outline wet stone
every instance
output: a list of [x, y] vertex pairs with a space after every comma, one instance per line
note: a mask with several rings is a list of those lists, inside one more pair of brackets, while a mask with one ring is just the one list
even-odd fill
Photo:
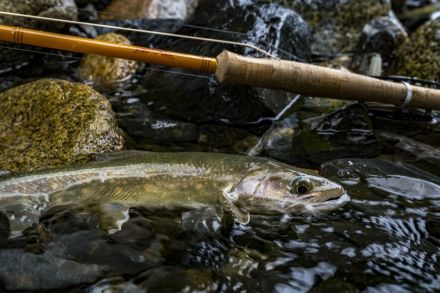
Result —
[[[138, 63], [136, 61], [97, 55], [86, 55], [84, 58], [78, 70], [79, 72], [79, 78], [86, 83], [89, 84], [95, 88], [107, 91], [116, 89], [122, 87], [130, 81], [130, 79], [135, 73], [138, 67]], [[97, 40], [110, 42], [118, 44], [131, 45], [131, 41], [122, 35], [114, 33], [108, 33], [99, 36], [95, 39]]]
[[143, 108], [136, 113], [120, 113], [117, 117], [119, 123], [122, 129], [126, 131], [130, 136], [134, 137], [136, 141], [148, 141], [152, 143], [167, 143], [172, 142], [176, 143], [183, 142], [196, 142], [198, 135], [198, 129], [196, 124], [188, 122], [184, 122], [170, 118], [155, 114], [147, 109]]
[[137, 19], [141, 18], [154, 19], [181, 19], [185, 20], [191, 17], [198, 3], [198, 0], [171, 0], [166, 1], [160, 0], [113, 0], [111, 4], [100, 14], [100, 19]]
[[426, 23], [415, 31], [405, 43], [399, 48], [398, 53], [399, 57], [397, 67], [397, 73], [401, 75], [415, 77], [423, 79], [440, 81], [440, 18]]
[[416, 166], [435, 175], [440, 176], [440, 150], [437, 148], [416, 140], [397, 134], [386, 132], [379, 132], [379, 135], [383, 141], [383, 142], [388, 144], [388, 146], [392, 151], [396, 160], [405, 162]]
[[103, 10], [106, 7], [114, 0], [75, 0], [76, 3], [78, 7], [84, 7], [88, 5], [92, 5], [99, 11]]
[[[0, 11], [28, 14], [46, 17], [51, 17], [71, 20], [75, 20], [77, 16], [77, 8], [75, 2], [71, 0], [0, 0]], [[27, 65], [32, 58], [32, 54], [26, 53], [11, 49], [2, 48], [0, 56], [0, 73], [10, 71], [23, 66]], [[0, 24], [4, 24], [8, 25], [49, 30], [54, 31], [58, 31], [64, 27], [64, 25], [50, 23], [50, 25], [46, 22], [20, 17], [3, 16], [0, 16]], [[0, 42], [0, 45], [10, 46], [10, 43]]]
[[212, 277], [209, 270], [197, 269], [193, 269], [191, 268], [187, 269], [170, 266], [161, 267], [149, 270], [137, 278], [142, 282], [138, 286], [149, 292], [166, 292], [189, 291], [196, 291], [211, 292], [216, 290], [215, 284], [212, 284]]
[[413, 206], [417, 206], [417, 202], [422, 203], [427, 200], [431, 202], [435, 205], [440, 198], [440, 178], [409, 164], [375, 159], [341, 159], [327, 162], [321, 166], [321, 175], [331, 178], [345, 185], [348, 189], [356, 194], [360, 192], [364, 189], [364, 185], [368, 183], [369, 189], [361, 198], [365, 198], [368, 195], [378, 200], [381, 196], [386, 196], [395, 203], [410, 202]]
[[53, 80], [43, 79], [16, 87], [0, 94], [1, 107], [0, 112], [0, 168], [12, 171], [28, 171], [34, 169], [61, 165], [70, 163], [94, 153], [116, 151], [124, 148], [124, 142], [123, 133], [118, 127], [109, 103], [103, 96], [86, 85], [60, 80]]
[[[262, 117], [270, 117], [275, 112], [284, 106], [292, 99], [293, 95], [289, 93], [269, 91], [264, 91], [246, 86], [219, 85], [213, 77], [207, 78], [155, 71], [150, 73], [143, 86], [148, 89], [148, 93], [142, 96], [142, 100], [155, 110], [171, 116], [199, 123], [203, 122], [222, 121], [237, 123], [255, 121]], [[209, 22], [210, 28], [223, 30], [240, 32], [240, 34], [231, 34], [228, 38], [234, 41], [255, 45], [283, 58], [309, 60], [309, 42], [310, 32], [305, 22], [293, 11], [282, 6], [274, 4], [257, 5], [235, 1], [233, 6], [230, 1], [204, 1], [199, 6], [193, 19], [192, 25], [205, 26]], [[158, 48], [199, 55], [216, 57], [225, 49], [249, 56], [263, 56], [249, 48], [226, 46], [222, 44], [184, 40], [169, 40], [157, 44]], [[178, 32], [183, 34], [224, 39], [224, 34], [210, 30], [203, 30], [187, 27]], [[176, 70], [180, 73], [187, 71]], [[274, 98], [276, 101], [267, 101]]]
[[382, 16], [387, 16], [392, 6], [388, 0], [323, 0], [296, 0], [292, 1], [276, 0], [280, 3], [284, 3], [299, 13], [308, 23], [314, 31], [313, 36], [312, 51], [316, 54], [326, 56], [354, 51], [357, 45], [362, 29], [368, 22], [377, 17]]
[[[179, 30], [183, 26], [183, 21], [179, 19], [123, 19], [119, 20], [99, 20], [95, 22], [105, 25], [124, 27], [125, 28], [149, 30], [153, 31], [173, 33]], [[134, 44], [140, 46], [144, 46], [149, 47], [163, 37], [150, 34], [140, 33], [125, 31], [117, 31], [118, 34], [122, 34], [127, 38]], [[103, 27], [96, 27], [95, 29], [98, 34], [103, 34], [115, 32], [114, 29], [111, 29]], [[96, 37], [96, 35], [92, 35], [88, 37]]]
[[[50, 17], [71, 20], [76, 20], [78, 11], [74, 0], [16, 0], [12, 1], [8, 0], [0, 0], [0, 10], [10, 12], [34, 15], [45, 17]], [[39, 28], [43, 29], [50, 28], [53, 30], [54, 27], [59, 29], [61, 27], [52, 23], [49, 25], [45, 22], [25, 18], [6, 16], [0, 16], [0, 23], [17, 26], [20, 26], [30, 28]]]
[[[385, 17], [379, 17], [372, 20], [365, 25], [362, 31], [359, 43], [360, 50], [362, 54], [357, 56], [357, 59], [362, 59], [368, 56], [368, 54], [373, 54], [375, 53], [380, 54], [385, 69], [392, 65], [396, 58], [396, 49], [405, 42], [408, 36], [405, 29], [395, 16], [387, 16]], [[358, 61], [356, 62], [362, 63], [362, 61]]]
[[[424, 109], [410, 108], [403, 111], [400, 108], [393, 105], [389, 105], [378, 103], [365, 103], [368, 107], [369, 113], [374, 125], [375, 129], [403, 135], [409, 137], [421, 136], [425, 135], [432, 138], [436, 133], [440, 133], [438, 114], [426, 112]], [[429, 143], [435, 143], [436, 139], [429, 139]]]
[[0, 283], [3, 289], [14, 291], [19, 290], [42, 290], [66, 288], [72, 286], [95, 282], [105, 271], [105, 267], [97, 265], [83, 264], [73, 261], [59, 258], [50, 253], [46, 253], [38, 255], [30, 253], [17, 249], [5, 249], [0, 251], [0, 260], [2, 264], [0, 271]]
[[10, 226], [8, 217], [3, 213], [0, 213], [0, 244], [1, 246], [2, 242], [8, 239], [10, 232]]
[[411, 31], [415, 30], [425, 22], [435, 18], [440, 8], [439, 3], [435, 0], [427, 0], [425, 1], [404, 1], [406, 5], [403, 5], [400, 10], [394, 10], [398, 15], [404, 25]]
[[258, 137], [242, 129], [224, 126], [214, 125], [203, 125], [199, 127], [199, 134], [197, 142], [202, 145], [209, 146], [228, 152], [237, 153], [246, 153], [251, 147], [257, 143]]
[[277, 136], [276, 141], [271, 140], [264, 149], [264, 153], [279, 160], [290, 163], [294, 165], [315, 166], [320, 164], [325, 161], [337, 158], [349, 157], [353, 156], [360, 157], [372, 157], [381, 153], [381, 143], [374, 130], [366, 108], [358, 103], [345, 108], [338, 110], [323, 117], [321, 116], [309, 119], [307, 124], [294, 128], [292, 132], [284, 132], [288, 137], [281, 135]]
[[83, 264], [87, 264], [92, 267], [94, 266], [105, 267], [107, 271], [115, 275], [136, 274], [154, 266], [161, 260], [156, 257], [149, 258], [148, 247], [151, 242], [144, 243], [141, 247], [141, 242], [134, 242], [136, 245], [129, 245], [132, 238], [128, 238], [122, 243], [115, 243], [107, 236], [105, 232], [98, 230], [92, 230], [88, 231], [81, 231], [60, 237], [55, 241], [47, 245], [47, 252], [56, 257], [69, 259]]

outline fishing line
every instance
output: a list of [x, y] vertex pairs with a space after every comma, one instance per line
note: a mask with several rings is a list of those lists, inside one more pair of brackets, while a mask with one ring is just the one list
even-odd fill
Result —
[[[83, 59], [84, 58], [71, 56], [63, 55], [61, 52], [57, 54], [56, 53], [52, 53], [34, 50], [22, 48], [8, 46], [0, 45], [0, 48], [32, 53], [44, 55], [48, 55], [61, 58], [65, 60], [66, 61], [82, 61]], [[171, 70], [162, 69], [154, 68], [149, 66], [144, 68], [146, 70], [159, 72], [168, 73], [179, 75], [194, 77], [196, 78], [211, 79], [211, 77], [207, 75], [202, 75], [191, 73], [182, 72]]]
[[87, 22], [78, 21], [47, 17], [38, 16], [11, 12], [0, 11], [0, 15], [19, 17], [48, 21], [71, 24], [82, 25], [88, 25], [88, 26], [104, 28], [117, 30], [134, 32], [148, 34], [186, 39], [199, 41], [203, 41], [217, 43], [232, 45], [250, 48], [263, 54], [271, 58], [279, 60], [279, 58], [260, 48], [256, 46], [249, 44], [219, 39], [211, 38], [197, 37], [193, 36], [162, 32], [140, 29], [128, 28], [111, 25], [99, 24]]
[[[185, 27], [192, 28], [201, 31], [209, 31], [213, 32], [226, 34], [240, 36], [244, 37], [248, 37], [249, 35], [250, 34], [235, 31], [218, 29], [210, 27], [207, 27], [190, 24], [183, 24], [180, 26]], [[272, 50], [274, 49], [285, 55], [293, 60], [304, 62], [305, 62], [305, 60], [285, 50], [280, 48], [276, 48], [275, 45], [271, 44], [268, 42], [264, 40], [260, 40], [263, 44], [267, 46]], [[97, 11], [98, 14], [104, 14], [112, 16], [116, 16], [116, 14], [114, 13], [110, 13], [101, 11]], [[78, 8], [78, 10], [87, 11], [85, 12], [90, 12], [90, 11], [86, 9]], [[241, 43], [243, 45], [247, 43]], [[276, 57], [272, 57], [278, 59], [280, 59]]]
[[150, 67], [146, 67], [145, 69], [153, 71], [168, 73], [172, 73], [173, 74], [186, 76], [200, 78], [207, 79], [211, 79], [211, 76], [194, 74], [192, 73], [188, 73], [176, 71], [161, 69]]
[[34, 50], [22, 48], [7, 46], [0, 45], [0, 48], [26, 52], [40, 54], [53, 56], [65, 59], [66, 60], [82, 60], [82, 58], [78, 57], [64, 55], [61, 53], [58, 54]]

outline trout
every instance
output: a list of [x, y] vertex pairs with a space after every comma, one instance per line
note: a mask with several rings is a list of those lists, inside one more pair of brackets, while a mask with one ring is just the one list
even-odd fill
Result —
[[349, 199], [343, 188], [338, 184], [317, 175], [310, 171], [293, 167], [271, 159], [218, 153], [159, 153], [135, 151], [99, 155], [95, 162], [54, 169], [45, 170], [3, 179], [0, 183], [0, 210], [9, 205], [28, 199], [42, 211], [52, 205], [73, 202], [85, 204], [99, 203], [97, 204], [118, 203], [128, 207], [144, 206], [150, 208], [197, 208], [205, 206], [220, 206], [232, 214], [237, 221], [244, 224], [248, 223], [250, 218], [249, 213], [262, 214], [316, 212], [336, 209], [346, 203]]

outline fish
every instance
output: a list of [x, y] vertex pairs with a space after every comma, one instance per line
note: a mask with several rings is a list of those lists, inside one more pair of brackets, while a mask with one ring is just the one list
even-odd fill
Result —
[[297, 168], [268, 158], [218, 153], [162, 153], [138, 151], [124, 151], [97, 156], [96, 161], [65, 167], [38, 171], [17, 176], [8, 177], [0, 182], [0, 211], [15, 203], [28, 200], [32, 206], [41, 212], [54, 205], [69, 202], [85, 204], [104, 204], [118, 203], [125, 207], [144, 206], [150, 208], [198, 208], [210, 206], [220, 206], [226, 211], [231, 213], [236, 221], [243, 224], [249, 223], [251, 214], [283, 214], [309, 212], [313, 213], [337, 209], [348, 202], [349, 198], [343, 187], [308, 170]]

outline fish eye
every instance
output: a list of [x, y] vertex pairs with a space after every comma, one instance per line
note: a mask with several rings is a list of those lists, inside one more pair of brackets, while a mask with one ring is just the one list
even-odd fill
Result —
[[307, 178], [303, 177], [299, 177], [292, 181], [291, 186], [290, 185], [291, 191], [292, 191], [297, 194], [302, 195], [306, 194], [312, 190], [313, 188], [312, 182]]

